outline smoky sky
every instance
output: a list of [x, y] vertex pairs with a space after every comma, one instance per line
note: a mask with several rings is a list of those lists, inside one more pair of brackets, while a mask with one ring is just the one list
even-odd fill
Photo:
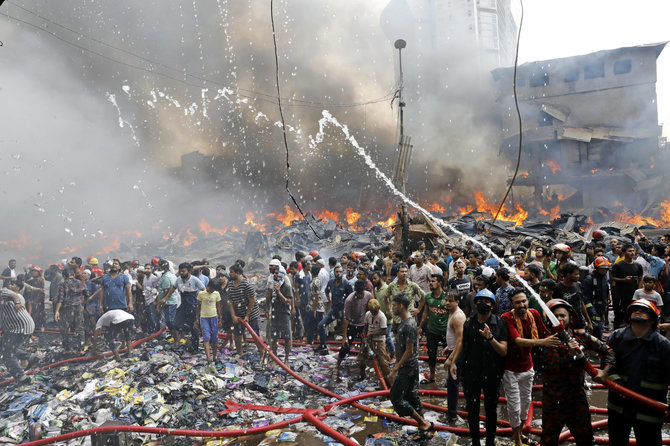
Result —
[[[4, 3], [0, 11], [30, 24], [2, 16], [0, 101], [2, 182], [0, 191], [6, 213], [2, 236], [4, 257], [49, 259], [94, 253], [117, 239], [138, 243], [194, 228], [203, 217], [215, 227], [242, 223], [248, 210], [260, 214], [281, 209], [291, 202], [284, 189], [286, 159], [279, 119], [269, 1], [74, 1], [44, 2], [19, 0]], [[398, 78], [398, 54], [391, 43], [400, 36], [408, 41], [403, 51], [405, 132], [412, 137], [414, 148], [407, 193], [421, 202], [469, 200], [475, 188], [498, 196], [508, 174], [497, 160], [500, 138], [490, 68], [478, 62], [477, 48], [455, 33], [449, 46], [434, 46], [407, 13], [419, 15], [415, 1], [386, 8], [387, 2], [338, 2], [295, 0], [274, 2], [280, 81], [291, 167], [291, 188], [304, 210], [353, 207], [362, 213], [389, 208], [389, 194], [336, 129], [327, 130], [324, 142], [315, 149], [309, 147], [309, 136], [316, 134], [322, 110], [327, 109], [348, 128], [384, 172], [391, 175], [398, 136], [396, 101], [391, 105]], [[182, 155], [197, 151], [215, 160], [186, 173], [178, 171]]]

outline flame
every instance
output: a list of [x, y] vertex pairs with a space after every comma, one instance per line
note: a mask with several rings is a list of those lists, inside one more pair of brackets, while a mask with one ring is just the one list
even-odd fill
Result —
[[613, 171], [614, 169], [614, 167], [610, 167], [609, 170], [609, 171]]
[[[212, 225], [203, 218], [199, 222], [199, 228], [201, 232], [205, 233], [206, 236], [209, 236], [210, 233], [215, 233], [221, 235], [225, 234], [227, 231], [227, 229], [220, 229], [212, 227]], [[247, 213], [247, 217], [248, 219], [248, 215]]]
[[594, 174], [599, 171], [599, 168], [593, 168], [595, 169], [591, 169], [591, 173]]
[[623, 207], [623, 204], [619, 201], [615, 201], [614, 206], [621, 207]]
[[186, 246], [190, 246], [197, 238], [198, 237], [193, 234], [192, 235], [190, 228], [187, 228], [184, 236], [182, 240], [183, 245]]
[[279, 221], [285, 226], [290, 226], [292, 222], [300, 219], [301, 217], [291, 209], [288, 205], [284, 205], [284, 213], [272, 212], [274, 213], [268, 213], [266, 216], [274, 218]]
[[340, 217], [338, 212], [325, 209], [326, 210], [318, 211], [312, 211], [313, 214], [316, 218], [324, 220], [329, 220], [337, 222], [339, 221]]
[[430, 212], [444, 213], [445, 211], [445, 207], [436, 202], [433, 203], [427, 206], [427, 210], [432, 211]]
[[460, 214], [463, 215], [468, 214], [474, 211], [474, 207], [471, 205], [467, 205], [464, 207], [459, 207], [457, 208]]
[[529, 172], [530, 171], [526, 170], [522, 172], [521, 171], [520, 176], [521, 178], [525, 178], [529, 177]]
[[556, 174], [557, 172], [561, 172], [562, 170], [560, 163], [558, 163], [552, 160], [549, 160], [544, 163], [548, 166], [549, 166], [552, 171], [553, 174]]
[[112, 242], [108, 245], [104, 246], [100, 251], [95, 254], [97, 255], [104, 254], [117, 251], [120, 247], [120, 238], [118, 235], [114, 235], [113, 238]]
[[[528, 217], [528, 213], [519, 203], [515, 203], [515, 214], [509, 214], [504, 204], [498, 216], [498, 220], [514, 222], [516, 226], [520, 226], [523, 222]], [[498, 205], [494, 202], [486, 200], [482, 192], [480, 191], [476, 191], [474, 192], [476, 207], [478, 212], [487, 213], [494, 217], [498, 211]]]
[[560, 205], [557, 204], [555, 207], [551, 208], [550, 213], [550, 219], [553, 220], [557, 219], [560, 215]]
[[252, 227], [256, 227], [259, 226], [258, 224], [253, 221], [254, 215], [254, 213], [252, 212], [247, 212], [245, 215], [246, 219], [244, 223], [245, 225], [248, 224], [252, 226]]
[[393, 215], [386, 220], [377, 222], [377, 224], [383, 227], [389, 228], [392, 227], [395, 223], [397, 219], [397, 214], [394, 213]]
[[30, 239], [24, 231], [21, 231], [18, 236], [18, 238], [13, 240], [7, 241], [1, 241], [0, 243], [5, 246], [9, 248], [21, 251], [25, 249], [30, 243]]
[[652, 170], [655, 166], [655, 160], [654, 156], [651, 156], [650, 159], [650, 167]]
[[345, 209], [346, 220], [349, 225], [352, 226], [361, 218], [361, 214], [353, 211], [354, 210], [350, 207], [349, 207]]

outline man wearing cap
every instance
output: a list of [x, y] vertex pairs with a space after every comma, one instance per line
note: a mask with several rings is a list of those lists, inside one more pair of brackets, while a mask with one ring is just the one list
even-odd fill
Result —
[[602, 368], [598, 370], [598, 375], [592, 379], [596, 382], [604, 383], [614, 362], [614, 352], [606, 344], [573, 325], [577, 315], [572, 305], [563, 299], [552, 299], [546, 304], [571, 338], [567, 345], [562, 344], [556, 347], [543, 349], [544, 359], [544, 385], [542, 393], [542, 446], [557, 446], [562, 429], [566, 424], [577, 445], [594, 445], [593, 430], [586, 392], [584, 386], [584, 366], [586, 359], [580, 348], [587, 348], [600, 354]]
[[584, 303], [592, 322], [593, 328], [592, 334], [598, 339], [602, 339], [604, 329], [608, 314], [610, 290], [610, 282], [607, 277], [611, 267], [610, 260], [603, 256], [599, 256], [594, 261], [594, 266], [595, 270], [586, 276], [582, 282], [582, 287]]
[[96, 277], [100, 277], [104, 274], [103, 270], [99, 266], [99, 262], [97, 258], [93, 257], [89, 260], [91, 267], [91, 272], [95, 274]]
[[[648, 299], [640, 299], [631, 303], [627, 309], [628, 325], [613, 332], [606, 342], [615, 352], [615, 364], [609, 375], [611, 380], [631, 390], [663, 403], [667, 403], [667, 390], [670, 383], [670, 342], [656, 331], [660, 314], [658, 308]], [[608, 396], [608, 429], [610, 446], [628, 445], [631, 427], [633, 428], [638, 445], [662, 445], [662, 430], [665, 413], [656, 411], [639, 402], [624, 397], [610, 390]]]
[[500, 383], [503, 375], [507, 350], [508, 331], [506, 323], [498, 315], [491, 313], [497, 299], [492, 292], [485, 288], [478, 292], [474, 299], [476, 310], [464, 324], [463, 329], [462, 343], [456, 346], [451, 356], [450, 375], [454, 380], [458, 375], [458, 367], [462, 367], [461, 375], [468, 416], [468, 424], [473, 446], [480, 446], [479, 416], [480, 410], [480, 395], [483, 389], [486, 420], [486, 446], [495, 446], [497, 410]]

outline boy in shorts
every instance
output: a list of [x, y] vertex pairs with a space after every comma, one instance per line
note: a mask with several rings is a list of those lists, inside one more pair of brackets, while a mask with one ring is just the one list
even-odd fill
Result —
[[222, 325], [221, 300], [220, 294], [217, 290], [219, 284], [216, 279], [212, 279], [208, 283], [205, 290], [198, 293], [197, 298], [198, 304], [195, 324], [196, 328], [200, 327], [202, 335], [207, 363], [209, 368], [212, 368], [211, 360], [213, 355], [216, 360], [216, 355], [218, 340], [218, 332]]

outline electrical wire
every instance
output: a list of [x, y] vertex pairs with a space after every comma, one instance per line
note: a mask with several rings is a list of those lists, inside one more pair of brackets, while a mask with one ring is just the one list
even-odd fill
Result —
[[322, 239], [316, 231], [309, 220], [307, 220], [305, 214], [290, 190], [289, 186], [290, 178], [290, 171], [289, 152], [286, 131], [286, 126], [281, 102], [281, 98], [279, 74], [279, 65], [274, 16], [274, 7], [273, 9], [274, 0], [270, 0], [270, 12], [271, 20], [275, 62], [275, 73], [278, 105], [282, 127], [282, 131], [283, 141], [285, 149], [286, 159], [285, 188], [293, 203], [300, 213], [303, 219], [308, 225], [316, 237], [320, 240]]
[[517, 75], [520, 39], [524, 15], [524, 11], [523, 0], [519, 0], [521, 7], [521, 13], [517, 37], [513, 77], [513, 92], [517, 116], [518, 116], [519, 131], [518, 152], [517, 160], [515, 170], [513, 176], [491, 224], [494, 225], [504, 205], [506, 200], [510, 193], [519, 170], [522, 150], [522, 119], [520, 111], [517, 93]]

